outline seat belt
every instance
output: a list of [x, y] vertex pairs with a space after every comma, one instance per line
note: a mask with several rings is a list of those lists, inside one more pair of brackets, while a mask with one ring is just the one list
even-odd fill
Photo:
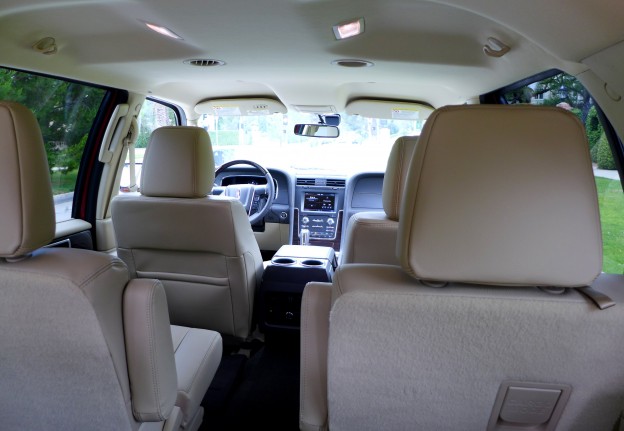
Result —
[[[573, 288], [581, 294], [588, 299], [594, 304], [601, 310], [604, 310], [613, 306], [616, 304], [610, 297], [603, 293], [595, 289], [590, 286], [584, 286], [575, 288]], [[547, 293], [554, 294], [561, 294], [565, 292], [567, 288], [552, 287], [538, 286], [539, 289]]]
[[131, 192], [135, 192], [138, 190], [138, 186], [136, 183], [136, 168], [135, 143], [138, 137], [139, 131], [138, 123], [136, 117], [133, 117], [131, 123], [127, 136], [123, 142], [128, 151], [129, 163], [129, 181], [130, 179], [129, 189]]
[[584, 296], [592, 301], [600, 310], [604, 310], [611, 307], [615, 305], [615, 303], [610, 297], [603, 293], [596, 290], [590, 286], [577, 287], [576, 290]]

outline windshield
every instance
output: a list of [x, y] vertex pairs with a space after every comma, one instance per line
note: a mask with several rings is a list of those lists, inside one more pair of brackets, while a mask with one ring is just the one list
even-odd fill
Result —
[[217, 116], [205, 114], [198, 120], [198, 126], [205, 128], [210, 134], [217, 167], [231, 160], [242, 159], [251, 160], [267, 167], [292, 170], [300, 174], [325, 174], [348, 175], [365, 171], [385, 171], [389, 152], [395, 140], [401, 136], [419, 135], [423, 124], [423, 120], [368, 118], [356, 115], [342, 115], [340, 127], [340, 134], [339, 138], [317, 138], [297, 136], [293, 133], [294, 125], [298, 123], [318, 124], [318, 116], [311, 114], [289, 113], [252, 116]]

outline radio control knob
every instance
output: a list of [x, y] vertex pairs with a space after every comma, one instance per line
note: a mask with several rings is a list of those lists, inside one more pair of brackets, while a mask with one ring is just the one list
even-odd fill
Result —
[[308, 224], [309, 222], [309, 218], [306, 216], [304, 216], [301, 221], [302, 221], [303, 224]]
[[333, 218], [328, 218], [326, 222], [327, 224], [331, 226], [332, 225], [333, 225], [335, 221], [334, 220]]

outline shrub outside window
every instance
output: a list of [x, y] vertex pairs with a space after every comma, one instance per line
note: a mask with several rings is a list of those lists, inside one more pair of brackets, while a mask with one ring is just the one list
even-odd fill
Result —
[[523, 103], [547, 106], [556, 106], [570, 111], [576, 115], [585, 126], [598, 194], [601, 219], [603, 242], [603, 272], [623, 274], [624, 272], [624, 198], [622, 186], [611, 149], [599, 117], [596, 105], [590, 94], [575, 77], [562, 73], [544, 79], [512, 90], [503, 95], [508, 104]]
[[73, 82], [4, 68], [0, 68], [0, 100], [18, 102], [29, 108], [35, 115], [40, 126], [47, 155], [54, 198], [56, 218], [57, 223], [71, 219], [74, 191], [84, 148], [94, 121], [106, 92], [104, 89]]

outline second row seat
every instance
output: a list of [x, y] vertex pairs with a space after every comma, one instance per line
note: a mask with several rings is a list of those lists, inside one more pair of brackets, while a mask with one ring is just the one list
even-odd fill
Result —
[[237, 199], [223, 196], [209, 196], [214, 184], [215, 167], [209, 134], [202, 127], [176, 126], [156, 129], [152, 134], [147, 148], [142, 169], [140, 194], [132, 193], [116, 196], [111, 207], [118, 255], [128, 266], [131, 278], [155, 278], [161, 280], [165, 287], [172, 324], [213, 330], [236, 341], [245, 339], [253, 332], [252, 324], [254, 296], [261, 279], [264, 266], [260, 250], [243, 206]]
[[200, 426], [203, 410], [200, 405], [221, 360], [222, 340], [218, 332], [170, 326], [164, 289], [160, 281], [153, 279], [129, 280], [127, 267], [121, 260], [106, 253], [72, 248], [48, 248], [55, 234], [55, 214], [47, 159], [41, 134], [35, 115], [22, 105], [10, 102], [0, 102], [0, 195], [5, 203], [0, 208], [0, 315], [1, 324], [0, 340], [3, 350], [0, 371], [0, 414], [3, 429], [72, 430], [174, 430], [195, 431]]
[[349, 219], [345, 239], [341, 248], [341, 264], [352, 263], [372, 263], [398, 265], [399, 263], [396, 252], [397, 235], [399, 220], [400, 203], [406, 180], [408, 167], [413, 153], [418, 141], [418, 136], [405, 136], [397, 139], [393, 145], [388, 160], [383, 182], [382, 195], [383, 211], [369, 211], [356, 213]]

